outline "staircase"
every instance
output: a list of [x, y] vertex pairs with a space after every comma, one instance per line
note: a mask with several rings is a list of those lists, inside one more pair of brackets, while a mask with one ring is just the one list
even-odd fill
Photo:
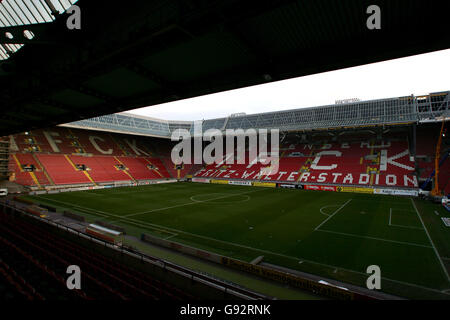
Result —
[[[126, 170], [122, 170], [122, 172], [123, 172], [128, 176], [129, 176], [132, 181], [137, 182], [137, 180], [132, 176], [130, 172], [129, 173], [127, 168]], [[127, 167], [117, 158], [119, 157], [114, 156], [114, 159], [118, 162], [125, 167]]]
[[0, 140], [0, 180], [2, 180], [7, 179], [7, 178], [9, 174], [9, 146], [10, 142], [9, 139], [5, 139], [7, 140]]

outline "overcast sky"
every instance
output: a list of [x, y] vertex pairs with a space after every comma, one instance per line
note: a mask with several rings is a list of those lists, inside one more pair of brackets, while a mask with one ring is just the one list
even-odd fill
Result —
[[128, 112], [168, 120], [198, 120], [225, 117], [234, 113], [244, 112], [248, 114], [315, 106], [334, 104], [336, 100], [354, 98], [365, 100], [411, 95], [422, 95], [434, 92], [450, 90], [450, 49], [441, 51], [355, 67], [349, 68], [260, 85], [213, 94], [133, 110]]

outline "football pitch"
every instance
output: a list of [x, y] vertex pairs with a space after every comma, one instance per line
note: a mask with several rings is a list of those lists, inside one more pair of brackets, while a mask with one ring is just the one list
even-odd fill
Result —
[[381, 268], [381, 291], [412, 298], [450, 298], [450, 282], [448, 271], [450, 264], [450, 229], [442, 223], [441, 218], [450, 216], [442, 206], [416, 199], [382, 195], [328, 192], [192, 183], [168, 183], [135, 187], [127, 187], [31, 196], [27, 198], [56, 207], [58, 211], [67, 210], [84, 215], [90, 222], [101, 220], [125, 227], [128, 234], [138, 237], [144, 233], [249, 262], [260, 256], [264, 256], [264, 262], [358, 285], [365, 287], [367, 277], [366, 268], [372, 264]]

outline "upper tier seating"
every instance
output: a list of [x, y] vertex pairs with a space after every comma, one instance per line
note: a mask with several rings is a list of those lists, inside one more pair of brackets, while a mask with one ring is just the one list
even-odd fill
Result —
[[[16, 175], [16, 181], [21, 184], [26, 185], [35, 185], [39, 184], [42, 185], [46, 185], [50, 183], [43, 170], [43, 169], [36, 159], [32, 154], [16, 154], [13, 163], [14, 168]], [[33, 167], [34, 169], [31, 173], [23, 168], [26, 167]]]
[[95, 182], [102, 182], [121, 181], [132, 180], [132, 178], [123, 171], [116, 168], [121, 164], [114, 157], [102, 156], [95, 156], [91, 157], [79, 156], [71, 155], [70, 158], [75, 165], [84, 165], [88, 168], [87, 172], [90, 176]]
[[[23, 185], [34, 186], [80, 184], [87, 184], [118, 181], [129, 181], [153, 179], [166, 179], [171, 177], [164, 164], [156, 155], [156, 151], [152, 149], [154, 145], [167, 145], [166, 149], [170, 151], [170, 143], [164, 140], [111, 133], [74, 129], [62, 127], [56, 127], [48, 129], [36, 130], [15, 135], [11, 137], [11, 144], [12, 154], [10, 160], [11, 167], [15, 173], [15, 181]], [[31, 165], [36, 168], [31, 174], [22, 170], [22, 165]], [[79, 169], [85, 166], [85, 170]]]
[[46, 169], [55, 184], [74, 184], [89, 183], [91, 182], [87, 176], [81, 171], [77, 171], [74, 167], [64, 155], [44, 154], [38, 154], [37, 156], [40, 161]]
[[[390, 132], [377, 141], [372, 133], [343, 132], [338, 141], [330, 142], [326, 133], [316, 135], [314, 139], [307, 144], [292, 136], [285, 140], [280, 149], [279, 170], [275, 173], [261, 163], [249, 161], [247, 151], [245, 164], [232, 164], [224, 163], [208, 165], [201, 169], [198, 165], [185, 163], [179, 171], [170, 158], [173, 142], [165, 139], [141, 137], [98, 131], [83, 130], [60, 127], [33, 131], [12, 136], [11, 141], [12, 156], [10, 161], [15, 173], [16, 182], [26, 185], [33, 186], [56, 184], [73, 184], [152, 179], [181, 178], [188, 174], [194, 174], [199, 177], [272, 181], [286, 181], [313, 184], [317, 183], [377, 186], [416, 187], [428, 178], [434, 169], [434, 156], [439, 130], [438, 126], [419, 126], [417, 130], [416, 154], [412, 155], [410, 151], [411, 146], [406, 135]], [[450, 159], [441, 168], [439, 178], [441, 189], [446, 188], [450, 177]], [[22, 164], [34, 165], [35, 169], [31, 174], [23, 171]], [[442, 153], [450, 147], [448, 139], [442, 143]], [[86, 165], [87, 171], [81, 171], [76, 165]]]
[[259, 163], [253, 164], [247, 160], [245, 164], [215, 164], [206, 166], [195, 175], [199, 177], [231, 178], [270, 181], [281, 181], [307, 183], [347, 184], [357, 185], [411, 187], [417, 187], [417, 179], [414, 174], [415, 166], [410, 157], [406, 139], [401, 141], [356, 142], [302, 144], [291, 144], [287, 146], [282, 146], [278, 172], [270, 174], [260, 172], [263, 167], [268, 171], [268, 166]]

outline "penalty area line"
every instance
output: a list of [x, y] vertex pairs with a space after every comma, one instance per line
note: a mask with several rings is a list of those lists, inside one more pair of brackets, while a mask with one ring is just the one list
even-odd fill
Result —
[[[403, 225], [395, 224], [392, 223], [392, 208], [390, 208], [389, 217], [389, 226], [393, 227], [397, 227], [409, 229], [422, 230], [424, 229], [422, 228], [411, 226], [407, 226]], [[413, 212], [412, 210], [411, 212]]]
[[446, 277], [448, 282], [450, 282], [450, 277], [446, 267], [442, 260], [436, 247], [435, 246], [433, 241], [427, 229], [419, 212], [413, 199], [411, 197], [410, 199], [411, 201], [415, 210], [424, 229], [430, 242], [435, 253], [438, 259]]

